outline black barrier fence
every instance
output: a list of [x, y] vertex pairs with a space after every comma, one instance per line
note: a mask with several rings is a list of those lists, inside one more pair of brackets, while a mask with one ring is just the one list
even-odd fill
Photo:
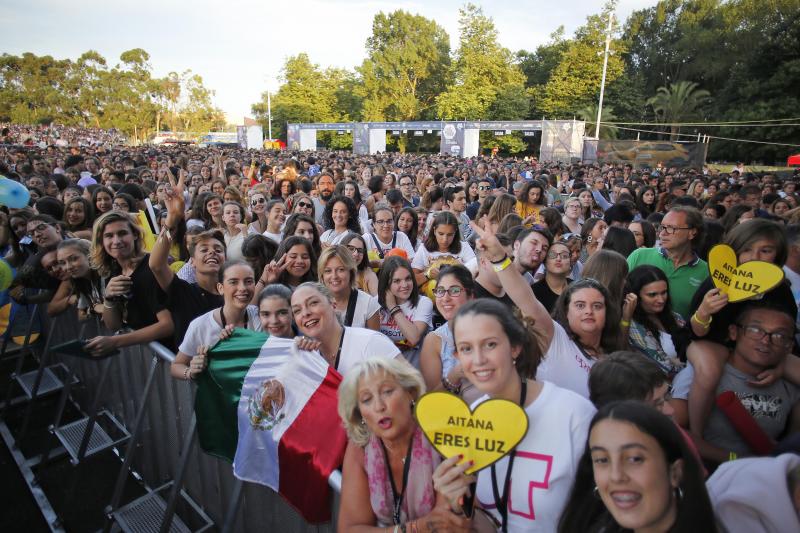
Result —
[[[193, 407], [194, 385], [171, 377], [168, 369], [175, 355], [158, 343], [121, 349], [118, 354], [103, 360], [88, 359], [54, 352], [51, 348], [80, 336], [89, 337], [99, 330], [96, 324], [80, 324], [74, 312], [68, 311], [52, 322], [44, 321], [47, 330], [31, 349], [4, 350], [4, 359], [29, 357], [39, 368], [24, 372], [20, 363], [11, 378], [22, 385], [22, 396], [6, 400], [3, 408], [26, 409], [46, 394], [60, 395], [59, 408], [68, 402], [74, 402], [86, 416], [70, 423], [59, 422], [59, 413], [55, 414], [54, 432], [60, 445], [52, 445], [36, 458], [22, 456], [17, 438], [27, 439], [25, 422], [15, 436], [1, 420], [0, 430], [52, 530], [63, 530], [44, 492], [35, 479], [59, 461], [70, 460], [75, 464], [92, 461], [94, 455], [106, 448], [118, 449], [121, 461], [117, 466], [120, 473], [113, 491], [107, 495], [106, 530], [119, 528], [125, 531], [246, 531], [325, 532], [334, 530], [333, 524], [309, 525], [276, 493], [265, 487], [236, 480], [229, 463], [203, 453], [195, 443]], [[123, 489], [129, 466], [145, 487], [141, 497], [126, 500]], [[334, 472], [329, 482], [337, 494], [340, 489], [340, 472]]]

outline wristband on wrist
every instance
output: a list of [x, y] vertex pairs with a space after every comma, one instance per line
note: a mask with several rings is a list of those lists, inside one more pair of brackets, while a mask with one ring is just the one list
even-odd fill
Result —
[[115, 309], [116, 307], [116, 302], [112, 302], [110, 306], [108, 303], [108, 300], [104, 298], [103, 303], [104, 308], [109, 309]]
[[702, 321], [699, 317], [696, 311], [692, 316], [692, 319], [699, 325], [703, 327], [708, 328], [712, 322], [713, 318], [713, 316], [709, 315], [709, 317], [707, 321]]
[[620, 325], [623, 327], [629, 327], [631, 323], [627, 320], [623, 319], [621, 320], [620, 321]]
[[738, 455], [736, 452], [730, 451], [728, 457], [728, 461], [733, 461], [738, 459]]
[[453, 384], [445, 375], [441, 381], [444, 388], [449, 392], [455, 394], [459, 394], [461, 388], [460, 384]]
[[188, 364], [184, 371], [183, 378], [183, 379], [187, 381], [191, 380], [191, 376], [189, 375], [190, 371], [190, 366], [189, 368]]
[[511, 259], [510, 258], [506, 256], [506, 257], [503, 261], [498, 264], [499, 263], [492, 263], [492, 268], [493, 268], [495, 272], [500, 272], [508, 268], [512, 263]]
[[506, 253], [502, 258], [496, 261], [492, 261], [490, 258], [489, 262], [493, 264], [500, 264], [504, 262], [504, 261], [508, 259], [508, 255]]

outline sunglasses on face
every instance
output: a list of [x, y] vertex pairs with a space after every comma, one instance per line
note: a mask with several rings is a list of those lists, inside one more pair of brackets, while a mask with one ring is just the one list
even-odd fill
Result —
[[265, 204], [266, 202], [267, 201], [263, 198], [257, 198], [251, 200], [251, 206], [255, 207], [256, 206], [259, 204]]
[[304, 202], [298, 202], [297, 206], [301, 208], [311, 208], [314, 206], [310, 203]]

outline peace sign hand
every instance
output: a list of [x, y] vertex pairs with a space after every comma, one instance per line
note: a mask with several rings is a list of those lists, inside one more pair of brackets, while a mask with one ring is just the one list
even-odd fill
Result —
[[180, 172], [180, 177], [176, 184], [173, 174], [169, 174], [170, 187], [165, 188], [165, 198], [164, 202], [167, 209], [167, 215], [165, 223], [168, 228], [175, 228], [179, 222], [184, 216], [185, 206], [184, 194], [186, 175], [184, 172]]
[[496, 232], [488, 222], [488, 218], [485, 214], [481, 220], [484, 225], [484, 229], [472, 220], [469, 224], [478, 236], [476, 243], [476, 249], [484, 253], [487, 258], [491, 262], [496, 262], [500, 261], [507, 255], [505, 249], [497, 238]]
[[268, 285], [276, 282], [281, 273], [289, 266], [287, 256], [283, 255], [278, 261], [272, 261], [265, 266], [261, 278], [265, 285]]

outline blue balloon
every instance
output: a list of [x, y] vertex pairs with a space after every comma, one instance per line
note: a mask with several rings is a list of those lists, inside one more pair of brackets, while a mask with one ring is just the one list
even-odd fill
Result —
[[23, 185], [16, 181], [0, 176], [0, 205], [4, 205], [10, 208], [22, 208], [27, 207], [30, 199], [30, 191]]

